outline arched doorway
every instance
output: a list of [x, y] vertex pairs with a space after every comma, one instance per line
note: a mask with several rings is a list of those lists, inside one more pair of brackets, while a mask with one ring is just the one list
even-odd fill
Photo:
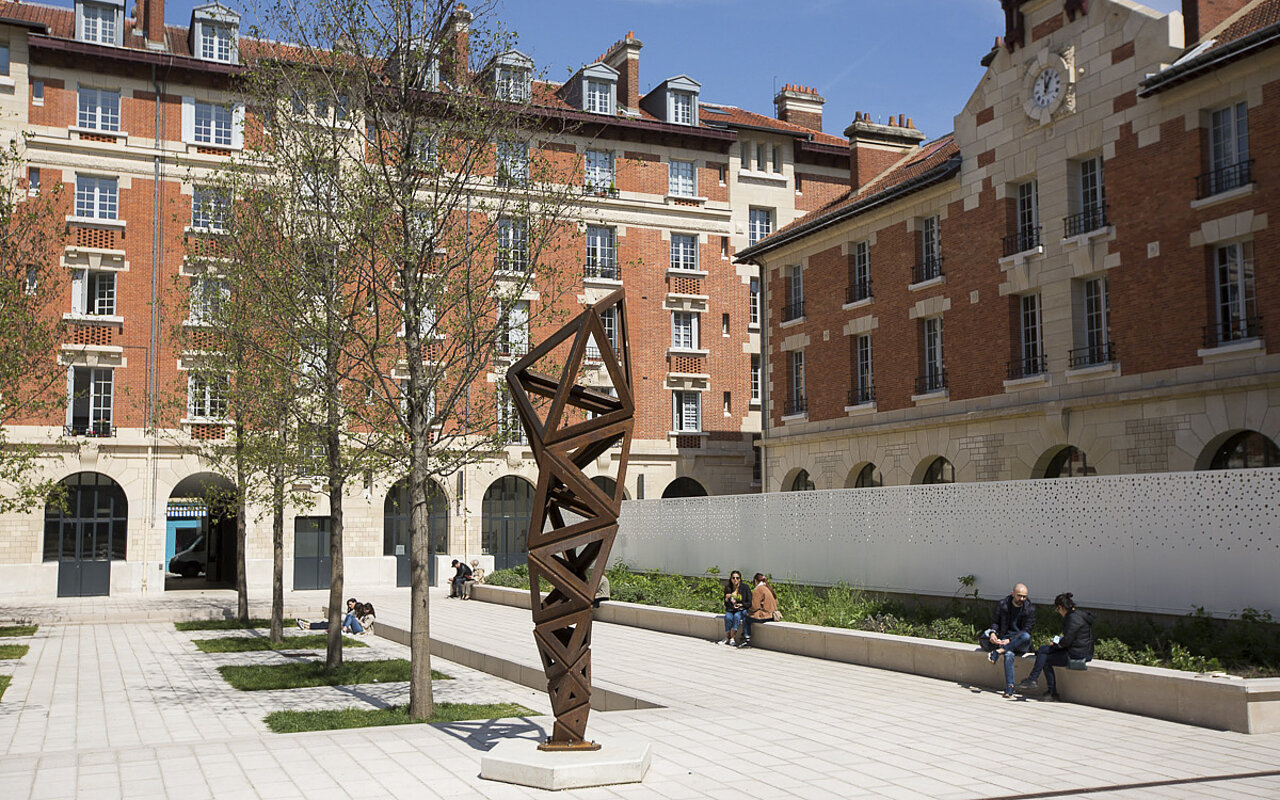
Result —
[[1280, 466], [1280, 448], [1269, 438], [1255, 431], [1245, 430], [1231, 435], [1214, 448], [1207, 469], [1242, 469]]
[[43, 561], [58, 561], [57, 596], [105, 596], [110, 594], [110, 562], [127, 558], [127, 499], [121, 486], [109, 477], [98, 473], [82, 472], [70, 476], [59, 482], [63, 490], [46, 501]]
[[1088, 464], [1087, 456], [1085, 452], [1073, 446], [1068, 445], [1060, 448], [1049, 457], [1039, 477], [1052, 478], [1082, 477], [1096, 475], [1098, 470]]
[[527, 559], [527, 536], [533, 509], [534, 486], [526, 480], [512, 474], [495, 480], [486, 491], [482, 501], [482, 554], [494, 556], [496, 570], [505, 569], [525, 563]]
[[687, 476], [677, 478], [668, 485], [662, 494], [662, 498], [702, 497], [709, 495], [704, 487], [696, 480]]
[[807, 470], [801, 469], [794, 477], [788, 486], [786, 490], [791, 492], [814, 491], [816, 487]]
[[[591, 481], [603, 490], [607, 495], [612, 496], [616, 490], [617, 484], [613, 478], [603, 475], [598, 475], [591, 478]], [[630, 499], [629, 494], [624, 487], [623, 492], [623, 499]]]
[[[410, 528], [410, 504], [408, 479], [403, 479], [395, 484], [388, 492], [384, 504], [384, 555], [395, 556], [397, 560], [397, 586], [410, 586], [412, 581]], [[436, 585], [436, 555], [447, 552], [449, 521], [448, 500], [444, 490], [436, 481], [428, 479], [427, 485], [428, 525], [431, 558], [428, 559], [428, 585]]]
[[949, 484], [955, 482], [954, 468], [950, 461], [945, 458], [939, 456], [928, 462], [923, 471], [918, 483], [927, 485], [932, 484]]
[[883, 477], [875, 464], [867, 462], [859, 466], [855, 466], [850, 472], [846, 482], [846, 488], [870, 488], [883, 486]]
[[238, 509], [234, 483], [225, 477], [212, 473], [198, 473], [182, 479], [172, 490], [166, 506], [165, 590], [205, 589], [211, 586], [235, 586], [239, 542], [237, 532]]

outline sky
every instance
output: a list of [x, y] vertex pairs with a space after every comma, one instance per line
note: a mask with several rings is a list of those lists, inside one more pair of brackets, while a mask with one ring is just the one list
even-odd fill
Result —
[[[641, 41], [640, 80], [643, 92], [673, 75], [686, 74], [702, 84], [701, 100], [734, 105], [772, 116], [776, 90], [787, 82], [815, 87], [825, 99], [824, 131], [841, 136], [857, 112], [867, 112], [878, 122], [903, 113], [931, 139], [947, 133], [984, 72], [979, 62], [1005, 28], [1000, 0], [472, 0], [471, 8], [493, 1], [499, 17], [518, 38], [517, 47], [533, 58], [542, 77], [559, 81], [598, 56], [630, 30]], [[195, 0], [168, 0], [165, 17], [170, 24], [188, 24]], [[1144, 5], [1162, 12], [1180, 9], [1182, 0], [1145, 0]], [[221, 1], [248, 14], [250, 3]], [[42, 0], [67, 6], [70, 0]]]

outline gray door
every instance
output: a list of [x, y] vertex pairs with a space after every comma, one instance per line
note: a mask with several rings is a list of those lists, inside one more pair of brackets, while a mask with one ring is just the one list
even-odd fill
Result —
[[294, 590], [307, 590], [328, 588], [330, 584], [331, 570], [329, 523], [329, 517], [296, 517], [295, 522], [294, 580]]
[[94, 473], [78, 473], [62, 481], [59, 500], [52, 498], [46, 506], [44, 546], [44, 561], [58, 561], [57, 596], [107, 596], [110, 591], [110, 564], [113, 559], [123, 560], [126, 556], [127, 532], [127, 501], [121, 486], [107, 476]]
[[[409, 495], [407, 482], [403, 480], [391, 487], [384, 504], [384, 554], [396, 556], [397, 586], [402, 587], [411, 585], [412, 580], [411, 559], [411, 545], [409, 531]], [[448, 536], [448, 502], [444, 491], [433, 480], [428, 485], [428, 524], [430, 535], [430, 549], [432, 556], [445, 553]], [[436, 585], [436, 558], [428, 559], [428, 585]]]
[[532, 513], [534, 486], [518, 476], [504, 476], [491, 484], [482, 501], [482, 553], [494, 556], [495, 570], [507, 569], [527, 562], [527, 536]]

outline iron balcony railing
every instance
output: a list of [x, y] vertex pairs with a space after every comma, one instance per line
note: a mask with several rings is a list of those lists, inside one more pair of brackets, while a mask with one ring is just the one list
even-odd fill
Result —
[[945, 369], [931, 371], [925, 374], [917, 377], [915, 385], [915, 394], [920, 395], [938, 392], [946, 390], [948, 385], [947, 380], [947, 374]]
[[942, 276], [942, 269], [943, 259], [940, 257], [932, 257], [923, 259], [916, 265], [913, 271], [913, 283], [920, 283], [934, 279]]
[[1234, 189], [1249, 185], [1252, 181], [1252, 170], [1253, 158], [1214, 169], [1197, 177], [1197, 199], [1202, 199]]
[[1108, 225], [1106, 204], [1089, 207], [1082, 211], [1064, 218], [1064, 232], [1066, 237], [1073, 237], [1104, 228]]
[[511, 254], [500, 255], [495, 258], [494, 265], [495, 272], [528, 272], [528, 258], [522, 254], [509, 253]]
[[805, 397], [801, 396], [797, 397], [792, 397], [787, 400], [785, 404], [785, 414], [789, 416], [806, 413], [807, 409], [807, 402]]
[[529, 347], [529, 343], [525, 341], [498, 339], [495, 344], [495, 353], [500, 357], [508, 358], [515, 357], [519, 357], [527, 354]]
[[868, 299], [872, 297], [872, 280], [868, 279], [857, 281], [846, 287], [846, 303], [853, 303]]
[[1118, 359], [1114, 342], [1107, 342], [1069, 351], [1069, 364], [1072, 369], [1113, 363]]
[[1262, 319], [1261, 315], [1243, 318], [1239, 317], [1226, 320], [1214, 325], [1203, 326], [1205, 348], [1210, 348], [1238, 341], [1243, 341], [1261, 338], [1263, 334]]
[[80, 421], [64, 426], [64, 434], [72, 436], [99, 437], [114, 437], [116, 432], [111, 422], [106, 420], [98, 420], [94, 421]]
[[1036, 226], [1022, 229], [1016, 233], [1003, 237], [1003, 256], [1009, 256], [1034, 249], [1042, 245], [1041, 235], [1042, 227]]
[[853, 406], [866, 404], [875, 402], [874, 385], [867, 385], [865, 386], [855, 386], [849, 391], [848, 398], [848, 405]]
[[800, 318], [805, 316], [805, 305], [803, 300], [799, 300], [787, 305], [782, 308], [782, 322], [786, 322]]
[[1007, 366], [1007, 380], [1014, 380], [1041, 375], [1046, 372], [1046, 358], [1042, 355], [1008, 361]]
[[584, 265], [584, 277], [588, 278], [614, 280], [620, 280], [620, 270], [616, 264], [602, 263], [588, 263]]

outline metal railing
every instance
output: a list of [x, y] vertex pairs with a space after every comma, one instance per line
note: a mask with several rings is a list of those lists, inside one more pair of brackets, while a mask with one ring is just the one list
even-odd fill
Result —
[[1197, 199], [1202, 199], [1234, 189], [1249, 185], [1252, 181], [1252, 170], [1253, 158], [1214, 169], [1197, 177]]
[[846, 303], [853, 303], [868, 299], [872, 297], [872, 282], [870, 278], [855, 282], [846, 287]]
[[517, 357], [527, 354], [529, 347], [529, 343], [524, 341], [514, 341], [499, 339], [495, 343], [495, 355], [506, 358]]
[[914, 267], [913, 274], [913, 283], [920, 283], [941, 277], [943, 273], [942, 270], [943, 261], [942, 256], [924, 259]]
[[1064, 234], [1067, 238], [1085, 234], [1108, 226], [1107, 208], [1105, 204], [1091, 207], [1077, 213], [1064, 218]]
[[786, 322], [800, 318], [805, 316], [805, 304], [803, 300], [799, 300], [783, 307], [781, 311], [782, 315], [782, 322]]
[[1243, 341], [1260, 338], [1263, 334], [1262, 319], [1261, 315], [1243, 318], [1239, 317], [1223, 321], [1214, 325], [1203, 326], [1204, 346], [1210, 348], [1237, 341]]
[[915, 384], [915, 394], [920, 395], [938, 392], [946, 390], [948, 386], [946, 369], [932, 371], [917, 377]]
[[115, 428], [110, 421], [99, 420], [91, 422], [77, 422], [64, 426], [64, 434], [72, 436], [99, 437], [113, 437], [116, 433]]
[[848, 396], [848, 405], [851, 406], [861, 405], [875, 402], [875, 394], [873, 385], [868, 385], [864, 386], [856, 386], [850, 389]]
[[528, 271], [528, 260], [526, 256], [522, 254], [511, 253], [495, 257], [494, 268], [496, 272], [519, 272], [523, 273]]
[[588, 278], [614, 280], [620, 280], [620, 270], [616, 264], [598, 263], [594, 264], [588, 263], [584, 265], [583, 271], [584, 277]]
[[1003, 256], [1009, 256], [1037, 248], [1043, 243], [1041, 237], [1042, 225], [1029, 228], [1025, 228], [1013, 234], [1003, 237], [1003, 245], [1002, 250]]
[[1069, 351], [1069, 365], [1072, 369], [1114, 363], [1117, 359], [1116, 349], [1113, 342], [1107, 342], [1101, 344], [1075, 349]]
[[788, 416], [806, 413], [807, 409], [807, 402], [804, 396], [788, 398], [784, 406], [784, 413]]
[[1046, 370], [1046, 358], [1042, 355], [1008, 361], [1006, 373], [1008, 380], [1015, 380], [1045, 374]]

